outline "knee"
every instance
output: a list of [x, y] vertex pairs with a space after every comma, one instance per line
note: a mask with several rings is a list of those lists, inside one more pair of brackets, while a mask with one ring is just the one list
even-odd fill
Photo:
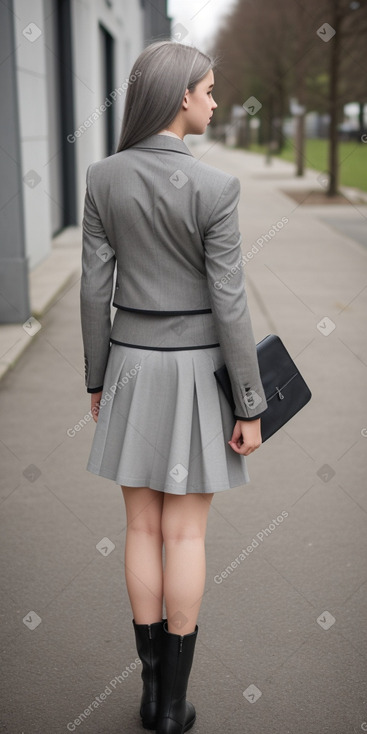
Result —
[[161, 522], [162, 534], [164, 543], [182, 543], [187, 541], [192, 542], [204, 542], [206, 531], [207, 516], [212, 496], [204, 499], [202, 495], [196, 495], [194, 494], [183, 497], [177, 497], [170, 495], [165, 495]]
[[153, 537], [162, 539], [162, 533], [161, 529], [160, 522], [155, 522], [150, 519], [145, 520], [139, 519], [135, 519], [128, 524], [127, 528], [127, 532], [137, 534]]
[[162, 534], [164, 545], [188, 542], [204, 542], [204, 535], [201, 528], [195, 525], [184, 526], [178, 525], [176, 526], [171, 524], [169, 525], [162, 524]]

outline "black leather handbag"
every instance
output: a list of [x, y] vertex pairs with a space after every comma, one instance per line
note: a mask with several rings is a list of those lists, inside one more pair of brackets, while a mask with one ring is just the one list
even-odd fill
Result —
[[[263, 386], [268, 407], [261, 415], [260, 413], [262, 442], [264, 442], [283, 426], [308, 403], [312, 395], [310, 390], [280, 338], [276, 335], [270, 334], [260, 341], [257, 345], [257, 353], [260, 375]], [[230, 380], [226, 364], [213, 372], [234, 413], [235, 407]]]

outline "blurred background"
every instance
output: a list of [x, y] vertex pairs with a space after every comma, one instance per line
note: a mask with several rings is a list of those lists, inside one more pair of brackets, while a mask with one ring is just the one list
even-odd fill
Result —
[[[347, 0], [280, 0], [274, 3], [270, 0], [239, 0], [215, 36], [211, 48], [220, 58], [220, 72], [217, 76], [216, 92], [221, 101], [221, 107], [215, 118], [219, 133], [225, 131], [231, 140], [251, 150], [263, 150], [280, 155], [287, 160], [296, 159], [297, 175], [302, 175], [306, 166], [329, 172], [327, 194], [333, 196], [338, 192], [338, 183], [367, 189], [366, 165], [367, 161], [367, 148], [362, 145], [367, 139], [367, 84], [364, 69], [367, 46], [367, 3]], [[251, 118], [239, 103], [253, 95], [262, 103], [262, 111], [258, 118]], [[339, 170], [338, 148], [343, 159], [355, 152], [349, 161]], [[226, 124], [229, 118], [238, 124], [231, 127]], [[361, 143], [357, 152], [354, 142]]]

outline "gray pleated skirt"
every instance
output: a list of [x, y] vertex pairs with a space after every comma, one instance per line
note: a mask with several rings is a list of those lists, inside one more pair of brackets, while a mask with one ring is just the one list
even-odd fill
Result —
[[105, 376], [99, 415], [86, 470], [125, 486], [147, 487], [170, 494], [207, 493], [216, 492], [244, 485], [250, 481], [245, 457], [234, 452], [227, 442], [231, 438], [235, 421], [230, 407], [212, 372], [224, 363], [220, 347], [169, 351], [162, 351], [123, 346], [112, 343]]

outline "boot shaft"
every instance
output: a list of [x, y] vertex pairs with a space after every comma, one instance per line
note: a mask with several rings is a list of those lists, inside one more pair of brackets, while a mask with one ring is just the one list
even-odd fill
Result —
[[186, 701], [186, 693], [193, 660], [194, 653], [198, 630], [197, 625], [193, 633], [183, 636], [169, 633], [166, 622], [163, 626], [163, 641], [161, 671], [161, 694], [156, 734], [181, 734], [191, 728], [196, 718], [196, 713], [193, 705]]
[[163, 630], [163, 624], [166, 620], [148, 625], [137, 625], [133, 618], [133, 623], [135, 635], [137, 651], [142, 663], [142, 669], [141, 676], [143, 683], [143, 690], [141, 699], [140, 712], [144, 728], [151, 729], [155, 729], [157, 720], [160, 694], [160, 670]]

